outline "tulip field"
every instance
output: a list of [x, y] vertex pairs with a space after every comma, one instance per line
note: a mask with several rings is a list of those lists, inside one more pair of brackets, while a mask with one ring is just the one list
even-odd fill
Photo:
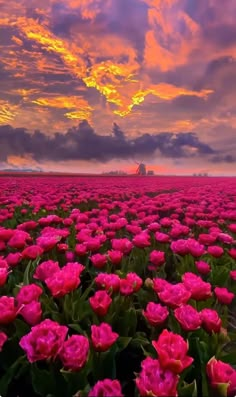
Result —
[[105, 397], [170, 396], [191, 397], [236, 396], [236, 178], [190, 177], [108, 177], [27, 176], [11, 177], [7, 176], [0, 179], [0, 397]]

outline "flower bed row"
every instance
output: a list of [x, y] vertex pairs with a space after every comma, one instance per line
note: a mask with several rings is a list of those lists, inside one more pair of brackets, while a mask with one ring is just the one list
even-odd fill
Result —
[[235, 326], [236, 258], [236, 179], [219, 179], [217, 185], [215, 179], [179, 178], [140, 178], [95, 179], [43, 178], [39, 181], [33, 178], [1, 179], [3, 189], [0, 194], [0, 392], [3, 397], [26, 396], [84, 397], [107, 396], [234, 396], [236, 392], [236, 339]]

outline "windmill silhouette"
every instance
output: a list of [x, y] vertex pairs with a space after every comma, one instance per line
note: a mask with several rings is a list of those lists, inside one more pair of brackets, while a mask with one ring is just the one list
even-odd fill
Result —
[[136, 170], [136, 174], [140, 176], [145, 176], [147, 174], [146, 167], [145, 163], [141, 162], [142, 163], [139, 163], [135, 161], [138, 166]]

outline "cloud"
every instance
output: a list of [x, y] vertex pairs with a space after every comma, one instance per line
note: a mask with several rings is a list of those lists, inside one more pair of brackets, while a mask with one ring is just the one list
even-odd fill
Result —
[[231, 164], [232, 163], [236, 163], [236, 156], [234, 156], [229, 154], [227, 155], [220, 155], [214, 156], [211, 158], [211, 162], [215, 163], [219, 163], [222, 162]]
[[29, 134], [26, 129], [18, 128], [13, 128], [7, 125], [0, 127], [0, 161], [6, 161], [10, 157], [31, 157], [34, 161], [41, 162], [49, 160], [55, 161], [84, 160], [103, 162], [107, 162], [116, 159], [127, 159], [138, 158], [159, 155], [169, 158], [176, 158], [176, 159], [196, 157], [206, 157], [217, 154], [210, 146], [205, 143], [200, 141], [196, 135], [192, 133], [181, 133], [177, 134], [166, 132], [158, 134], [143, 134], [138, 137], [129, 140], [117, 124], [113, 124], [112, 134], [108, 135], [98, 135], [87, 121], [82, 121], [77, 128], [73, 128], [69, 130], [65, 134], [57, 133], [52, 137], [48, 137], [40, 131], [36, 131], [32, 134]]

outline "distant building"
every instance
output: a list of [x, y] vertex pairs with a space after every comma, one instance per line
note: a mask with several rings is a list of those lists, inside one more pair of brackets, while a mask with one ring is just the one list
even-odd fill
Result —
[[204, 173], [196, 173], [198, 174], [194, 173], [193, 176], [196, 177], [208, 177], [209, 176], [207, 172], [202, 172]]
[[137, 171], [136, 169], [136, 174], [142, 176], [143, 176], [147, 175], [146, 166], [144, 163], [140, 163], [138, 166]]
[[154, 171], [152, 170], [148, 170], [147, 175], [149, 176], [153, 176], [154, 175]]
[[127, 173], [123, 171], [119, 170], [110, 170], [112, 171], [105, 172], [104, 171], [102, 175], [115, 176], [122, 176], [127, 175]]

